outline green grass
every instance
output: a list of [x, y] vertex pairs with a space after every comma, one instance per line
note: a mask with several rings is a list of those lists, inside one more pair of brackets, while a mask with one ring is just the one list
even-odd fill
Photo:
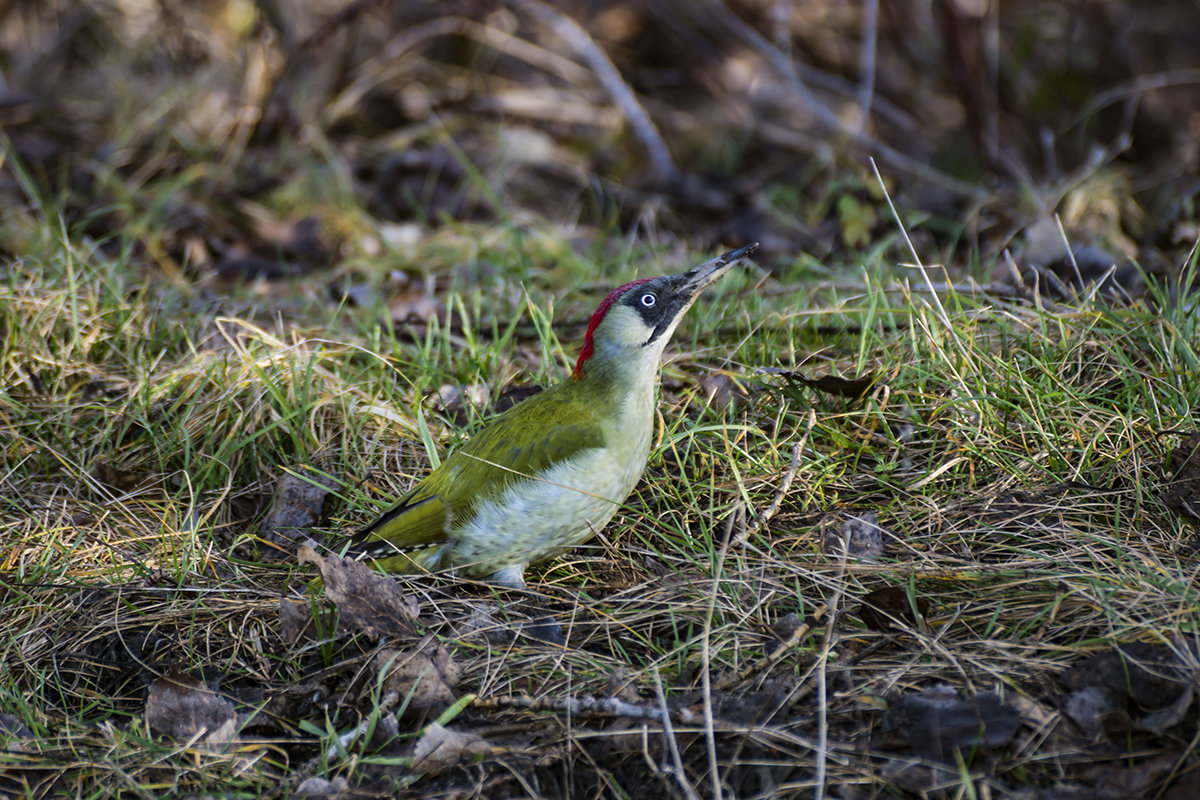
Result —
[[[1050, 677], [1082, 653], [1119, 640], [1163, 641], [1195, 627], [1195, 576], [1184, 548], [1195, 528], [1161, 506], [1161, 465], [1174, 441], [1157, 433], [1200, 425], [1200, 332], [1196, 314], [1180, 306], [1033, 308], [972, 295], [943, 296], [944, 313], [889, 272], [877, 251], [864, 273], [816, 274], [801, 263], [783, 266], [783, 280], [752, 270], [729, 276], [693, 309], [667, 352], [660, 441], [641, 486], [600, 539], [532, 572], [529, 597], [519, 602], [447, 579], [415, 582], [423, 629], [450, 647], [464, 674], [458, 688], [491, 699], [584, 697], [604, 693], [612, 675], [626, 674], [651, 708], [657, 672], [672, 703], [695, 704], [705, 670], [714, 683], [761, 660], [778, 641], [780, 620], [830, 606], [840, 615], [815, 627], [776, 666], [715, 698], [753, 696], [778, 708], [769, 722], [724, 729], [718, 747], [725, 775], [744, 757], [772, 768], [815, 758], [804, 743], [823, 725], [831, 739], [830, 777], [874, 781], [870, 759], [852, 745], [876, 724], [876, 697], [942, 680], [975, 692], [1000, 688], [1045, 705]], [[441, 386], [480, 386], [489, 405], [515, 385], [557, 381], [570, 369], [587, 316], [605, 288], [633, 276], [683, 269], [711, 254], [669, 260], [653, 251], [579, 257], [552, 232], [501, 226], [440, 233], [416, 262], [436, 276], [463, 262], [495, 268], [476, 282], [458, 277], [436, 295], [445, 317], [406, 333], [381, 322], [382, 309], [337, 305], [314, 278], [283, 287], [246, 286], [224, 293], [152, 276], [61, 233], [39, 253], [4, 265], [0, 287], [0, 445], [2, 451], [0, 650], [6, 667], [0, 709], [31, 729], [35, 737], [0, 758], [22, 795], [159, 796], [169, 788], [247, 797], [288, 795], [309, 774], [407, 787], [415, 779], [386, 760], [428, 722], [403, 715], [392, 739], [356, 740], [328, 758], [335, 735], [384, 712], [371, 670], [372, 642], [324, 626], [316, 642], [285, 643], [275, 609], [280, 597], [308, 603], [314, 575], [256, 536], [279, 476], [309, 464], [340, 482], [313, 537], [329, 550], [427, 471], [429, 462], [486, 419], [486, 409], [469, 408], [461, 427], [436, 399]], [[147, 681], [173, 670], [213, 676], [248, 710], [270, 706], [232, 751], [154, 739], [141, 718]], [[582, 721], [506, 744], [512, 752], [540, 752], [570, 775], [588, 769], [588, 737], [610, 737], [613, 764], [642, 757], [614, 728]], [[865, 592], [886, 583], [933, 603], [928, 623], [899, 635], [872, 632], [850, 611]], [[894, 537], [880, 561], [844, 562], [822, 551], [823, 532], [869, 510]], [[799, 387], [759, 367], [877, 377], [870, 395], [854, 401]], [[505, 636], [525, 618], [553, 614], [571, 639], [565, 650]], [[1087, 754], [1057, 741], [1044, 745], [1023, 781], [1043, 786], [1055, 767]], [[715, 369], [736, 376], [746, 395], [724, 409], [710, 404], [698, 380]], [[812, 412], [813, 423], [794, 482], [769, 523], [750, 528], [775, 495]], [[468, 717], [469, 724], [536, 726], [539, 716], [510, 709]], [[840, 675], [819, 718], [811, 699], [817, 669]], [[638, 793], [626, 774], [604, 766], [595, 772], [610, 793]], [[699, 782], [706, 756], [698, 738], [686, 753]], [[362, 262], [356, 270], [377, 282], [386, 264]]]

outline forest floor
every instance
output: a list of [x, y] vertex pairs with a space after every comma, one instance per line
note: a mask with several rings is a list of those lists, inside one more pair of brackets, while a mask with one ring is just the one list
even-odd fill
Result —
[[[80, 3], [5, 8], [0, 184], [0, 795], [16, 797], [1005, 797], [1046, 800], [1199, 797], [1200, 315], [1198, 304], [1200, 77], [1191, 3], [1141, 9], [1033, 2], [974, 12], [964, 4], [864, 4], [502, 3], [284, 4], [231, 0], [182, 6]], [[569, 373], [591, 312], [608, 289], [633, 278], [677, 272], [754, 240], [762, 247], [691, 309], [666, 352], [654, 450], [641, 484], [594, 541], [530, 570], [521, 592], [445, 574], [397, 579], [341, 558], [349, 538], [497, 412]]]

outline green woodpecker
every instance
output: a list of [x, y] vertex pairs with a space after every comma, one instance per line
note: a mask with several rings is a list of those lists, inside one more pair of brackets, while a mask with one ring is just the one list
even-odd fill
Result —
[[568, 379], [516, 405], [495, 418], [399, 500], [396, 505], [358, 534], [354, 551], [385, 571], [409, 573], [447, 568], [513, 588], [521, 588], [526, 566], [549, 558], [592, 537], [608, 523], [642, 476], [652, 443], [661, 354], [678, 323], [703, 290], [728, 271], [734, 262], [758, 249], [756, 243], [733, 251], [681, 274], [632, 281], [609, 294], [591, 317], [577, 363]]

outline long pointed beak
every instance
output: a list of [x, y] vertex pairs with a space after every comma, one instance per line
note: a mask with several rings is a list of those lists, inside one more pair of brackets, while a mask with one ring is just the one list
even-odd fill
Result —
[[727, 272], [736, 262], [754, 253], [759, 247], [759, 242], [753, 242], [743, 247], [727, 252], [690, 270], [683, 274], [684, 282], [679, 290], [692, 298], [697, 297], [701, 292]]

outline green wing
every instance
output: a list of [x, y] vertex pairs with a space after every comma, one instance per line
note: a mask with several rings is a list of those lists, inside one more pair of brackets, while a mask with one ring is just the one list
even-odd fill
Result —
[[605, 446], [604, 429], [585, 403], [574, 402], [571, 390], [578, 388], [567, 383], [553, 387], [522, 402], [496, 417], [387, 512], [356, 536], [379, 566], [387, 571], [409, 572], [421, 567], [432, 568], [440, 552], [436, 548], [449, 541], [454, 525], [471, 519], [479, 502], [499, 496], [512, 482], [540, 472], [587, 449]]

